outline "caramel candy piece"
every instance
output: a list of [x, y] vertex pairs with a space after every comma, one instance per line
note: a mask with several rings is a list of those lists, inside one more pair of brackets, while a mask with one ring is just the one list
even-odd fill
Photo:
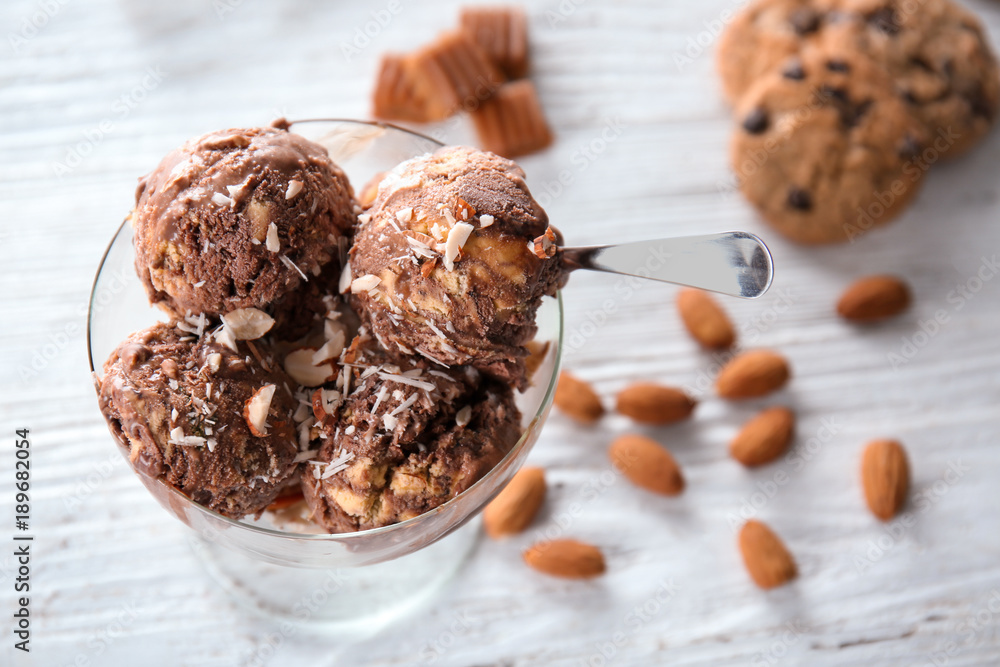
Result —
[[443, 120], [463, 108], [471, 110], [477, 108], [492, 96], [494, 92], [505, 80], [503, 74], [491, 61], [485, 52], [464, 31], [445, 32], [434, 42], [405, 58], [406, 71], [412, 81], [416, 95], [426, 101], [427, 120]]
[[427, 113], [427, 106], [424, 100], [416, 94], [413, 84], [404, 66], [405, 56], [399, 54], [387, 53], [382, 57], [373, 95], [373, 116], [380, 119], [419, 122], [426, 122], [430, 120]]
[[471, 114], [483, 149], [508, 158], [512, 158], [540, 150], [552, 144], [553, 135], [544, 117], [534, 85], [528, 79], [504, 84], [496, 92], [493, 97]]
[[527, 18], [521, 7], [507, 6], [476, 6], [461, 8], [460, 25], [487, 54], [494, 63], [512, 80], [526, 76], [528, 65]]

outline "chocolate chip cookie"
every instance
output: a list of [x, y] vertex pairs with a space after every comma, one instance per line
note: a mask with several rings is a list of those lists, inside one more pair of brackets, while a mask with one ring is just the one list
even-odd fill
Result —
[[870, 58], [890, 76], [891, 84], [934, 139], [936, 153], [954, 157], [976, 144], [990, 129], [1000, 109], [1000, 78], [996, 59], [975, 16], [949, 0], [757, 0], [737, 16], [719, 41], [717, 64], [727, 99], [734, 104], [760, 77], [780, 67], [785, 61], [809, 47], [854, 51]]
[[807, 45], [814, 42], [825, 24], [841, 21], [845, 18], [831, 6], [834, 0], [758, 0], [751, 3], [735, 17], [720, 38], [716, 55], [716, 65], [721, 77], [725, 96], [733, 104], [761, 77], [770, 72], [789, 57], [799, 53]]
[[740, 189], [773, 227], [794, 240], [805, 243], [825, 243], [849, 240], [895, 217], [918, 191], [925, 169], [919, 161], [926, 137], [921, 124], [910, 114], [902, 100], [894, 94], [887, 74], [865, 57], [853, 51], [839, 52], [819, 48], [806, 50], [801, 57], [785, 63], [780, 70], [762, 78], [745, 93], [737, 108], [738, 127], [731, 143], [731, 159]]
[[838, 0], [843, 9], [862, 18], [856, 25], [862, 26], [854, 36], [854, 48], [868, 55], [886, 68], [898, 92], [916, 117], [924, 123], [938, 151], [954, 157], [975, 145], [990, 129], [997, 117], [1000, 106], [1000, 77], [996, 60], [977, 18], [965, 9], [947, 0]]

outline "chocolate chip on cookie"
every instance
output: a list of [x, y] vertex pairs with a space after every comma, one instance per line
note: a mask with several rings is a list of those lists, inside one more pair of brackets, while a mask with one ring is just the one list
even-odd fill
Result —
[[845, 128], [852, 128], [856, 126], [861, 118], [868, 110], [872, 106], [873, 102], [870, 98], [853, 104], [848, 105], [840, 109], [841, 115], [841, 121]]
[[794, 80], [802, 80], [805, 76], [801, 63], [796, 57], [787, 62], [785, 66], [782, 70], [782, 75], [786, 78]]
[[809, 7], [803, 7], [793, 11], [788, 17], [788, 21], [795, 33], [801, 36], [807, 35], [816, 31], [819, 27], [823, 16], [816, 9]]
[[900, 145], [899, 152], [900, 157], [907, 161], [910, 161], [916, 158], [920, 153], [922, 146], [913, 136], [907, 135], [903, 139]]
[[923, 144], [924, 130], [895, 93], [885, 71], [856, 52], [836, 52], [817, 47], [804, 50], [797, 64], [802, 76], [788, 77], [782, 69], [761, 78], [742, 98], [736, 111], [743, 120], [732, 139], [731, 158], [741, 190], [771, 226], [794, 240], [806, 243], [827, 243], [851, 239], [895, 217], [918, 191], [924, 169], [907, 169], [907, 163]]
[[744, 119], [742, 125], [745, 130], [751, 134], [759, 134], [767, 129], [768, 123], [768, 116], [764, 109], [759, 108], [751, 110]]
[[793, 186], [788, 190], [787, 201], [788, 205], [795, 210], [804, 211], [808, 211], [812, 209], [812, 198], [808, 191]]

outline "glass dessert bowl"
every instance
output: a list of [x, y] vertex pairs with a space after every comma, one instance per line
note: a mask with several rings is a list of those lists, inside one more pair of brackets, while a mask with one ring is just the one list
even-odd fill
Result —
[[[522, 417], [520, 437], [515, 445], [493, 469], [462, 493], [434, 509], [397, 524], [349, 533], [327, 534], [322, 529], [267, 511], [257, 518], [230, 519], [204, 507], [166, 483], [137, 472], [140, 479], [161, 506], [194, 530], [192, 544], [207, 569], [226, 590], [252, 607], [268, 614], [351, 634], [371, 633], [428, 598], [458, 569], [478, 537], [477, 513], [498, 493], [521, 466], [536, 441], [549, 411], [558, 374], [562, 335], [562, 312], [560, 299], [545, 298], [537, 314], [538, 364], [529, 387], [515, 396]], [[88, 321], [88, 349], [92, 371], [99, 374], [107, 357], [128, 334], [167, 318], [151, 304], [135, 272], [131, 225], [126, 222], [118, 229], [101, 262], [92, 291]], [[383, 172], [410, 158], [436, 150], [441, 144], [428, 137], [387, 124], [347, 120], [309, 120], [294, 123], [291, 130], [327, 148], [332, 159], [345, 171], [357, 191]], [[118, 441], [120, 452], [128, 459], [128, 444]]]

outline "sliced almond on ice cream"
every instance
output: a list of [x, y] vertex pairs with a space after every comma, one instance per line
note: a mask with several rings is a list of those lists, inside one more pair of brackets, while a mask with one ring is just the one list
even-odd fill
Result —
[[342, 403], [341, 394], [338, 390], [329, 390], [321, 388], [317, 388], [312, 395], [312, 404], [313, 414], [317, 422], [322, 422], [333, 415], [337, 408]]
[[444, 259], [444, 266], [449, 272], [454, 269], [454, 260], [459, 257], [460, 252], [474, 229], [473, 225], [463, 222], [458, 222], [450, 229], [445, 246]]
[[314, 387], [324, 384], [335, 376], [334, 366], [330, 363], [313, 364], [313, 360], [317, 348], [305, 347], [290, 352], [286, 357], [284, 363], [285, 371], [299, 384], [309, 387]]
[[246, 402], [244, 406], [244, 417], [249, 428], [252, 434], [257, 437], [262, 437], [267, 435], [267, 418], [272, 398], [277, 387], [273, 384], [268, 384], [257, 390]]
[[223, 322], [236, 340], [255, 340], [266, 334], [274, 326], [274, 319], [265, 312], [255, 308], [245, 308], [232, 311], [222, 317]]
[[338, 359], [345, 347], [346, 343], [346, 336], [344, 331], [334, 331], [331, 336], [322, 347], [313, 354], [312, 358], [312, 362], [317, 365], [331, 360]]
[[273, 222], [269, 224], [265, 240], [265, 245], [268, 251], [273, 252], [278, 252], [280, 249], [280, 241], [277, 226]]
[[236, 339], [230, 327], [229, 327], [224, 324], [214, 335], [215, 342], [219, 344], [227, 347], [234, 352], [238, 352], [238, 347]]
[[352, 283], [352, 275], [350, 262], [348, 259], [345, 263], [340, 276], [338, 288], [340, 294], [345, 294], [350, 290]]
[[377, 276], [369, 274], [358, 277], [351, 282], [350, 289], [352, 293], [358, 293], [367, 292], [375, 288], [381, 283], [381, 279]]

